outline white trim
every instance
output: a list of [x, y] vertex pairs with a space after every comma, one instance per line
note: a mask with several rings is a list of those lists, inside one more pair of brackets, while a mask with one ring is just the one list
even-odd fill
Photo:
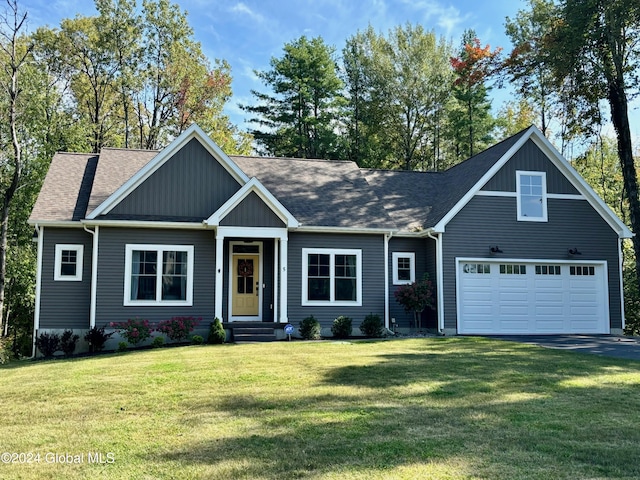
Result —
[[517, 194], [516, 192], [504, 191], [498, 191], [478, 190], [475, 195], [478, 196], [504, 197], [512, 197], [516, 198]]
[[279, 290], [278, 286], [279, 262], [279, 244], [280, 240], [276, 237], [274, 240], [274, 249], [273, 253], [274, 257], [274, 265], [273, 269], [274, 273], [273, 280], [273, 322], [279, 322], [278, 316]]
[[384, 286], [385, 290], [384, 302], [385, 300], [384, 320], [384, 324], [385, 328], [390, 329], [390, 313], [389, 290], [389, 246], [390, 240], [392, 236], [392, 231], [384, 235], [384, 271], [385, 284]]
[[[54, 281], [82, 281], [83, 271], [83, 265], [84, 245], [80, 244], [56, 244], [55, 247], [54, 274]], [[76, 251], [76, 263], [75, 261], [76, 271], [75, 275], [63, 275], [61, 270], [62, 262], [62, 251]]]
[[[362, 249], [344, 249], [322, 248], [302, 248], [302, 297], [301, 302], [302, 306], [362, 306]], [[308, 300], [308, 256], [312, 254], [330, 255], [330, 300]], [[356, 258], [356, 301], [335, 300], [335, 255], [354, 255]]]
[[[94, 226], [122, 227], [129, 228], [144, 228], [179, 229], [202, 230], [208, 227], [201, 222], [180, 222], [158, 221], [123, 220], [104, 220], [99, 219], [95, 220], [81, 220], [81, 225], [89, 227]], [[78, 222], [75, 222], [75, 226], [78, 226]]]
[[201, 144], [228, 172], [239, 184], [244, 185], [250, 178], [242, 171], [198, 125], [193, 124], [161, 151], [150, 161], [89, 214], [86, 219], [94, 219], [99, 215], [107, 214], [125, 198], [170, 159], [192, 139], [196, 138]]
[[[229, 241], [228, 266], [228, 316], [228, 322], [249, 321], [259, 321], [262, 319], [263, 285], [263, 241], [257, 241], [248, 242], [241, 241]], [[233, 316], [233, 290], [235, 284], [233, 274], [234, 255], [244, 255], [242, 254], [233, 254], [233, 247], [236, 245], [258, 245], [259, 276], [258, 281], [258, 316]], [[245, 255], [257, 255], [254, 253], [252, 254], [248, 253]]]
[[623, 243], [624, 239], [619, 238], [618, 245], [618, 253], [619, 283], [620, 292], [621, 312], [621, 326], [623, 333], [626, 325], [625, 310], [624, 292], [623, 269]]
[[230, 213], [252, 192], [256, 194], [287, 227], [294, 228], [298, 227], [299, 223], [291, 213], [269, 192], [267, 188], [262, 185], [257, 178], [253, 177], [221, 206], [218, 210], [211, 215], [204, 223], [211, 226], [217, 226]]
[[[125, 251], [125, 276], [124, 281], [123, 306], [193, 306], [194, 255], [194, 245], [188, 245], [141, 244], [126, 244]], [[156, 282], [156, 300], [131, 300], [131, 280], [132, 252], [135, 250], [148, 251], [155, 251], [159, 254], [157, 255]], [[162, 300], [162, 280], [163, 272], [162, 267], [163, 253], [167, 251], [178, 251], [187, 253], [187, 273], [186, 296], [185, 300]]]
[[[306, 226], [302, 225], [295, 229], [298, 232], [321, 233], [336, 233], [359, 234], [385, 234], [389, 232], [389, 228], [371, 228], [349, 227], [314, 226]], [[414, 237], [419, 235], [410, 235]]]
[[585, 196], [581, 194], [565, 194], [551, 193], [547, 193], [547, 199], [571, 200], [582, 200], [586, 201], [587, 200]]
[[288, 323], [288, 274], [287, 270], [288, 264], [288, 237], [280, 238], [280, 292], [280, 314], [279, 323]]
[[[524, 171], [516, 170], [516, 195], [517, 217], [517, 221], [540, 222], [548, 222], [547, 203], [546, 172], [534, 171]], [[541, 216], [531, 217], [522, 215], [522, 202], [521, 181], [522, 177], [541, 177], [541, 189], [542, 187], [541, 200], [542, 212]]]
[[98, 251], [98, 245], [99, 227], [95, 225], [95, 230], [91, 231], [88, 227], [84, 226], [84, 230], [92, 235], [92, 258], [91, 279], [90, 302], [90, 328], [95, 327], [96, 323], [97, 286]]
[[36, 353], [35, 341], [40, 327], [41, 294], [42, 282], [43, 258], [44, 234], [45, 227], [37, 224], [35, 226], [38, 235], [37, 242], [37, 264], [35, 294], [34, 317], [33, 347], [32, 356], [35, 357]]
[[[392, 252], [393, 285], [403, 285], [410, 284], [415, 282], [415, 252]], [[399, 258], [409, 258], [410, 264], [410, 280], [400, 280], [398, 277], [398, 262]]]
[[228, 237], [253, 238], [273, 238], [286, 239], [288, 236], [288, 232], [286, 228], [255, 227], [226, 227], [220, 226], [216, 228], [217, 236]]
[[444, 320], [444, 295], [443, 284], [444, 280], [443, 267], [443, 235], [437, 232], [435, 237], [432, 232], [428, 230], [427, 236], [436, 242], [436, 274], [437, 280], [436, 285], [437, 303], [436, 307], [438, 320], [438, 332], [444, 332], [445, 325]]
[[216, 232], [215, 245], [216, 258], [215, 265], [215, 277], [214, 300], [214, 304], [215, 318], [218, 318], [221, 322], [225, 321], [223, 319], [223, 269], [224, 261], [223, 259], [224, 255], [223, 251], [224, 239], [224, 234], [218, 228]]
[[[610, 333], [611, 327], [608, 274], [608, 265], [607, 261], [590, 259], [574, 260], [555, 259], [505, 258], [500, 259], [481, 257], [455, 257], [454, 261], [455, 267], [455, 272], [456, 312], [456, 330], [458, 334], [466, 334], [460, 329], [461, 305], [461, 283], [459, 275], [460, 271], [459, 265], [465, 262], [486, 264], [513, 263], [517, 263], [529, 265], [540, 264], [582, 265], [592, 265], [602, 267], [603, 271], [602, 277], [603, 297], [605, 313], [604, 323], [605, 327], [605, 334]], [[576, 334], [581, 332], [572, 332]]]

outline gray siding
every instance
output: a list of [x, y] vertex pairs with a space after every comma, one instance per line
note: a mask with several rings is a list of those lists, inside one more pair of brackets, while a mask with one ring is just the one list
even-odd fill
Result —
[[[40, 309], [40, 328], [55, 329], [78, 329], [89, 328], [90, 316], [91, 274], [92, 244], [93, 240], [92, 235], [81, 229], [45, 227], [43, 241], [43, 260], [41, 282]], [[54, 281], [55, 244], [80, 244], [84, 246], [82, 281]]]
[[[99, 250], [97, 312], [96, 325], [101, 326], [113, 321], [125, 321], [129, 318], [140, 317], [155, 322], [168, 319], [174, 316], [188, 316], [203, 317], [203, 324], [213, 321], [215, 296], [215, 235], [213, 231], [193, 230], [125, 229], [101, 227], [99, 235]], [[126, 244], [157, 244], [194, 245], [194, 277], [193, 306], [178, 306], [174, 307], [160, 306], [123, 306], [124, 292], [125, 250]]]
[[[620, 282], [618, 256], [618, 238], [616, 234], [591, 206], [583, 200], [548, 199], [548, 222], [516, 222], [516, 199], [507, 197], [493, 197], [475, 196], [447, 226], [443, 246], [443, 284], [445, 299], [445, 328], [451, 329], [456, 328], [456, 284], [455, 257], [475, 257], [493, 259], [546, 259], [569, 260], [568, 248], [577, 248], [583, 254], [573, 260], [587, 261], [592, 260], [607, 260], [608, 269], [609, 301], [611, 328], [621, 328]], [[489, 256], [489, 247], [498, 245], [504, 253], [493, 256]]]
[[[288, 259], [288, 314], [289, 322], [296, 326], [306, 317], [312, 315], [320, 322], [324, 329], [330, 328], [334, 319], [341, 315], [350, 316], [353, 321], [353, 334], [360, 335], [359, 326], [366, 315], [370, 313], [377, 314], [383, 319], [385, 305], [384, 298], [385, 289], [384, 276], [384, 235], [352, 235], [292, 233], [289, 238]], [[333, 248], [362, 249], [363, 282], [362, 307], [338, 306], [302, 306], [302, 248]]]
[[260, 199], [256, 193], [252, 192], [240, 202], [235, 209], [228, 214], [219, 224], [223, 226], [271, 227], [282, 228], [286, 226], [282, 220]]
[[208, 218], [213, 213], [241, 187], [231, 176], [205, 149], [197, 140], [193, 139], [183, 149], [178, 152], [108, 214], [105, 218], [135, 218], [198, 221]]
[[[392, 237], [389, 243], [389, 256], [388, 260], [389, 276], [389, 302], [390, 318], [395, 318], [397, 327], [400, 328], [409, 328], [413, 327], [413, 314], [405, 312], [403, 308], [395, 299], [394, 293], [400, 287], [393, 284], [393, 252], [414, 252], [416, 261], [416, 280], [422, 279], [423, 275], [427, 273], [434, 286], [434, 303], [438, 297], [435, 289], [436, 285], [435, 241], [431, 239], [423, 239]], [[437, 321], [436, 310], [427, 309], [423, 314], [423, 318], [422, 323], [423, 327], [437, 328]]]
[[561, 172], [550, 162], [548, 158], [535, 144], [532, 140], [528, 140], [522, 147], [482, 188], [482, 190], [516, 192], [516, 170], [529, 171], [546, 172], [547, 182], [547, 192], [555, 194], [577, 194], [579, 193]]

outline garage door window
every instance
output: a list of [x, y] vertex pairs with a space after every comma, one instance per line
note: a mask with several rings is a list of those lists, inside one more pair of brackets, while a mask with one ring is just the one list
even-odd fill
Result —
[[526, 275], [526, 266], [518, 264], [501, 264], [499, 268], [500, 268], [500, 274], [505, 274]]
[[570, 275], [575, 276], [594, 276], [595, 274], [595, 267], [593, 266], [571, 266], [570, 269]]
[[535, 267], [535, 271], [536, 275], [560, 275], [561, 273], [561, 267], [558, 265], [536, 265]]
[[490, 274], [490, 265], [488, 264], [465, 263], [463, 267], [464, 273], [471, 274]]

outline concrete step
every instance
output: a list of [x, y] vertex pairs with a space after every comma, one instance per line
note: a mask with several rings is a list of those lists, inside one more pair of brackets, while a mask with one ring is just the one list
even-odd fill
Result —
[[273, 328], [263, 327], [238, 327], [232, 329], [233, 335], [233, 340], [235, 343], [248, 342], [272, 342], [277, 340], [275, 333]]

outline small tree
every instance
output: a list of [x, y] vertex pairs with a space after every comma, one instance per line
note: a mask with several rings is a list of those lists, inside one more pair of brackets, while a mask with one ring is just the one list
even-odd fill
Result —
[[394, 294], [396, 299], [403, 307], [406, 312], [413, 312], [414, 318], [414, 323], [416, 328], [421, 328], [421, 316], [423, 311], [428, 307], [433, 309], [433, 288], [432, 283], [428, 278], [428, 274], [425, 274], [421, 280], [408, 284], [402, 286], [397, 289]]
[[72, 330], [65, 330], [62, 335], [60, 339], [60, 348], [66, 356], [71, 356], [75, 351], [77, 342], [79, 339], [79, 335], [75, 334]]
[[221, 344], [225, 342], [226, 338], [226, 332], [219, 319], [215, 318], [214, 322], [211, 323], [207, 340], [207, 343], [212, 344]]

